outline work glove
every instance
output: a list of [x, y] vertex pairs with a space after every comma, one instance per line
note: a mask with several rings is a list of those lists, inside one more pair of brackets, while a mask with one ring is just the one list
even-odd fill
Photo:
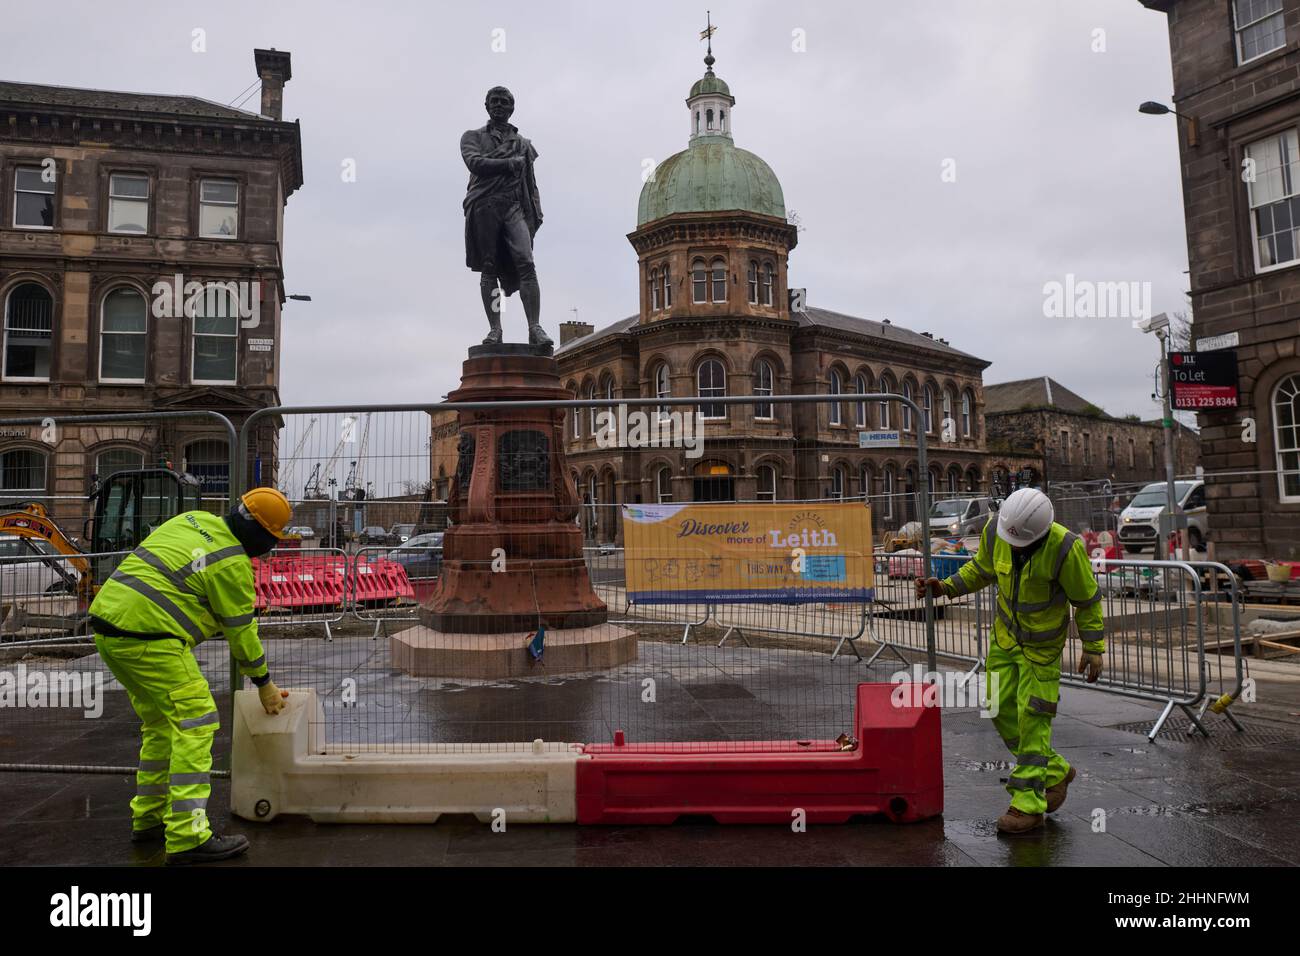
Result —
[[1086, 683], [1096, 683], [1101, 673], [1103, 665], [1103, 654], [1084, 651], [1081, 655], [1076, 673], [1085, 674]]
[[288, 691], [282, 691], [277, 688], [273, 681], [268, 680], [265, 684], [258, 688], [259, 699], [267, 715], [276, 715], [285, 708], [284, 699], [288, 697]]
[[921, 601], [928, 592], [932, 597], [937, 598], [944, 596], [945, 592], [941, 581], [937, 578], [932, 577], [924, 579], [916, 578], [915, 583], [916, 598]]

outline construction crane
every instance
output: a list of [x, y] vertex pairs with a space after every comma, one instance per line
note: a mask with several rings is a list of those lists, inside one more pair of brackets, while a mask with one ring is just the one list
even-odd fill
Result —
[[322, 478], [326, 484], [333, 480], [337, 463], [343, 451], [345, 445], [355, 440], [355, 425], [356, 419], [348, 415], [343, 421], [343, 426], [340, 431], [340, 437], [330, 457], [323, 465], [318, 462], [304, 490], [304, 497], [320, 499], [328, 496], [321, 491]]
[[311, 434], [318, 420], [316, 416], [311, 416], [305, 430], [295, 446], [280, 475], [278, 484], [281, 489], [289, 489], [293, 487], [297, 463], [301, 452]]
[[344, 485], [343, 497], [348, 500], [359, 500], [364, 499], [364, 482], [363, 478], [371, 423], [371, 415], [367, 412], [356, 459], [352, 461], [350, 470]]

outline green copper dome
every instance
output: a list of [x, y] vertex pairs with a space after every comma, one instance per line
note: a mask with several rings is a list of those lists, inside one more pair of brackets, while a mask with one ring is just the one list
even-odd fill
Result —
[[786, 219], [782, 187], [772, 169], [754, 153], [735, 147], [729, 137], [716, 135], [694, 137], [689, 148], [671, 156], [658, 165], [652, 178], [646, 182], [640, 194], [637, 227], [675, 213], [742, 210]]
[[700, 95], [713, 93], [731, 96], [728, 85], [719, 77], [710, 70], [710, 71], [693, 85], [688, 96], [688, 100]]

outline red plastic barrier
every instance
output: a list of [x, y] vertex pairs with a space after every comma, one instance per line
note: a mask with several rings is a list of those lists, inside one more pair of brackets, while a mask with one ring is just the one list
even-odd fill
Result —
[[720, 823], [768, 823], [790, 825], [795, 809], [803, 809], [808, 823], [844, 823], [856, 815], [883, 814], [895, 822], [913, 822], [943, 813], [940, 709], [916, 704], [894, 705], [894, 695], [911, 702], [913, 684], [865, 683], [858, 685], [855, 725], [859, 743], [854, 751], [841, 751], [834, 741], [737, 742], [701, 752], [699, 743], [591, 744], [582, 748], [591, 758], [577, 763], [577, 815], [579, 824], [669, 824], [682, 815], [708, 815]]
[[1110, 560], [1121, 560], [1123, 556], [1118, 536], [1111, 532], [1104, 532], [1084, 531], [1082, 535], [1087, 553], [1091, 558], [1102, 558]]
[[360, 558], [350, 570], [348, 586], [350, 596], [358, 605], [379, 606], [391, 604], [402, 598], [414, 598], [414, 591], [405, 569], [400, 563], [381, 558]]
[[331, 610], [343, 607], [344, 597], [346, 558], [334, 555], [273, 555], [254, 560], [256, 602], [255, 609], [260, 612], [270, 610]]

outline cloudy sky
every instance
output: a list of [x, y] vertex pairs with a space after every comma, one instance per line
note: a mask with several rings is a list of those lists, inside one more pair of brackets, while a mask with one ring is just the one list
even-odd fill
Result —
[[[1171, 80], [1165, 18], [1130, 0], [846, 0], [842, 2], [517, 2], [117, 2], [64, 0], [53, 43], [49, 10], [31, 3], [6, 8], [0, 78], [29, 82], [190, 95], [230, 104], [255, 78], [252, 48], [273, 46], [293, 53], [293, 77], [285, 92], [285, 118], [302, 120], [306, 185], [287, 205], [285, 252], [288, 288], [314, 300], [286, 306], [281, 394], [286, 403], [436, 400], [455, 386], [465, 349], [485, 334], [475, 275], [464, 268], [462, 201], [467, 175], [457, 149], [460, 133], [483, 123], [482, 96], [491, 84], [508, 84], [518, 97], [514, 121], [541, 151], [537, 169], [546, 221], [536, 240], [545, 325], [558, 339], [558, 323], [575, 316], [600, 326], [632, 314], [637, 303], [635, 254], [624, 237], [634, 226], [644, 160], [660, 160], [687, 145], [686, 92], [702, 73], [704, 6], [713, 9], [716, 68], [735, 94], [734, 139], [772, 165], [804, 230], [790, 261], [791, 285], [807, 287], [810, 304], [934, 333], [991, 362], [986, 383], [1048, 374], [1114, 414], [1156, 415], [1150, 397], [1156, 342], [1131, 328], [1131, 318], [1045, 318], [1044, 284], [1059, 280], [1150, 283], [1152, 311], [1185, 310], [1186, 260], [1174, 119], [1138, 114], [1143, 99], [1170, 100]], [[512, 298], [506, 330], [521, 339], [522, 312]], [[191, 51], [194, 29], [205, 30], [206, 52]], [[356, 182], [342, 181], [344, 161], [355, 160]]]

